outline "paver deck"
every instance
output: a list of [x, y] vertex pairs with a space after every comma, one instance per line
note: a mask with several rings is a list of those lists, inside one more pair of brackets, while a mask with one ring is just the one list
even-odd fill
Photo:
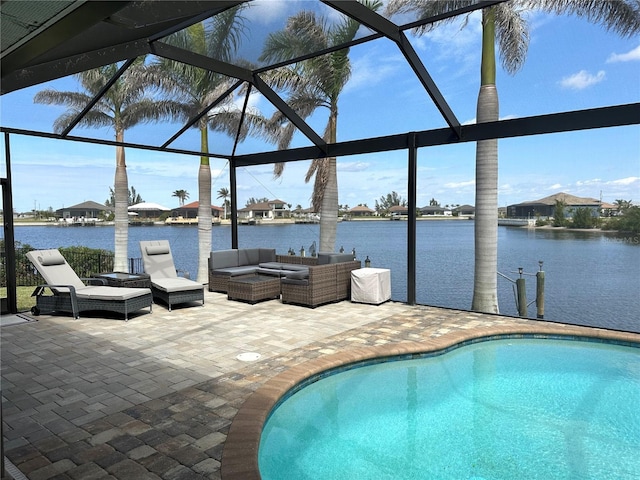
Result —
[[[242, 428], [232, 423], [239, 411], [246, 420], [247, 409], [240, 408], [258, 390], [287, 370], [304, 375], [305, 366], [326, 359], [362, 355], [363, 348], [413, 344], [467, 332], [493, 332], [516, 327], [559, 330], [572, 334], [604, 334], [597, 329], [565, 326], [500, 316], [390, 302], [377, 306], [345, 301], [312, 309], [282, 304], [276, 299], [253, 305], [228, 300], [225, 294], [205, 292], [205, 306], [175, 307], [171, 313], [158, 304], [151, 314], [137, 313], [126, 323], [117, 317], [100, 317], [40, 316], [37, 321], [2, 326], [2, 381], [4, 453], [14, 467], [31, 480], [58, 479], [194, 479], [251, 478], [243, 469], [248, 460], [237, 456], [242, 442]], [[251, 352], [261, 356], [254, 362], [240, 361], [238, 355]], [[230, 430], [237, 437], [222, 456]], [[624, 334], [624, 338], [640, 343], [640, 334]]]

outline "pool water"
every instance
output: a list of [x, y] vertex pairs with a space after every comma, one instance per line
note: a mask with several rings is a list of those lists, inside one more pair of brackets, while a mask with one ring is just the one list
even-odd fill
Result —
[[582, 341], [521, 339], [505, 339], [470, 344], [441, 355], [362, 366], [326, 376], [294, 393], [275, 409], [264, 428], [259, 451], [259, 466], [264, 480], [306, 479], [514, 479], [640, 479], [640, 348]]

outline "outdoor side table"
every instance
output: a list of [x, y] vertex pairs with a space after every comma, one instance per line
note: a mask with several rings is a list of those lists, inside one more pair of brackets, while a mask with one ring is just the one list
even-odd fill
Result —
[[151, 288], [151, 282], [150, 277], [147, 273], [133, 274], [122, 272], [108, 272], [93, 275], [93, 277], [105, 280], [108, 286], [138, 288]]
[[259, 301], [278, 298], [280, 297], [280, 278], [278, 277], [263, 275], [253, 275], [247, 276], [231, 277], [228, 284], [228, 300], [241, 300], [253, 304]]
[[391, 299], [391, 275], [389, 269], [375, 268], [362, 268], [351, 271], [351, 302], [364, 303], [378, 305]]

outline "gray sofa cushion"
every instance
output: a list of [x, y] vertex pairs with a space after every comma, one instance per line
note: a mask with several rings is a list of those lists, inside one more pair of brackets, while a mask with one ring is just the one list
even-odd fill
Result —
[[248, 248], [244, 249], [238, 249], [238, 266], [251, 265], [258, 265], [260, 262], [260, 256], [258, 248]]
[[308, 269], [305, 271], [291, 271], [287, 273], [286, 274], [286, 278], [289, 279], [295, 279], [299, 280], [303, 279], [307, 279], [309, 275]]
[[278, 262], [261, 262], [259, 265], [260, 268], [276, 270], [281, 270], [283, 265], [282, 263]]
[[259, 262], [256, 263], [272, 262], [276, 260], [276, 249], [260, 248], [259, 251]]
[[246, 275], [250, 275], [256, 273], [258, 269], [255, 265], [248, 265], [244, 266], [221, 268], [215, 269], [214, 272], [217, 275], [226, 275], [231, 276]]
[[348, 262], [353, 260], [353, 253], [318, 253], [318, 265], [330, 264], [337, 263]]
[[212, 251], [210, 254], [210, 268], [214, 270], [231, 267], [236, 267], [239, 265], [238, 260], [238, 250], [234, 249], [228, 249], [230, 250]]
[[287, 264], [283, 264], [282, 267], [283, 270], [294, 271], [300, 271], [309, 273], [308, 272], [308, 265]]
[[260, 274], [267, 275], [276, 276], [280, 277], [284, 275], [284, 271], [280, 269], [273, 269], [269, 268], [259, 267], [257, 269], [257, 273]]

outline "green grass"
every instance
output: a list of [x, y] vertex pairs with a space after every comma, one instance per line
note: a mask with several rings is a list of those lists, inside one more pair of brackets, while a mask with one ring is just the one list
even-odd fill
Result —
[[[36, 287], [30, 286], [26, 286], [24, 287], [17, 287], [17, 307], [19, 312], [25, 311], [29, 311], [36, 303], [35, 297], [30, 296]], [[7, 294], [7, 287], [0, 287], [0, 297], [6, 298]]]

